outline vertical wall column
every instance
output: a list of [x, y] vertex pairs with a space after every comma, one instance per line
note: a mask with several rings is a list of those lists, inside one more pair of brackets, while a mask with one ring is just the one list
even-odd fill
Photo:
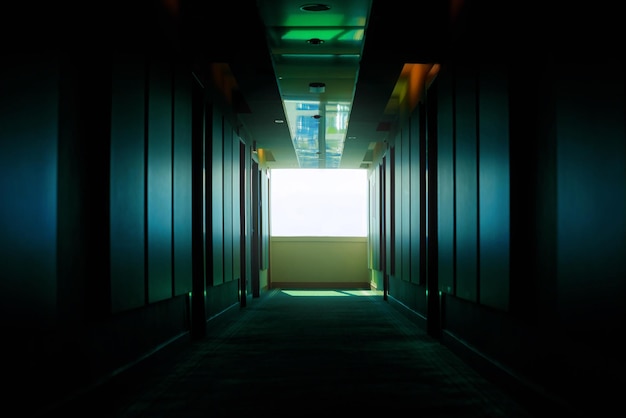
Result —
[[192, 273], [191, 320], [191, 330], [192, 338], [203, 338], [206, 334], [206, 299], [205, 294], [206, 290], [205, 243], [205, 211], [204, 207], [205, 193], [205, 160], [204, 156], [205, 126], [205, 105], [204, 90], [198, 81], [194, 80], [192, 92]]
[[[427, 297], [427, 332], [432, 336], [438, 338], [441, 333], [441, 305], [438, 278], [438, 182], [437, 170], [438, 154], [436, 112], [428, 112], [424, 115], [426, 122], [426, 171], [427, 175], [426, 182], [427, 237], [426, 248], [427, 255], [425, 260], [427, 267], [426, 279]], [[436, 95], [428, 95], [428, 109], [436, 109]]]

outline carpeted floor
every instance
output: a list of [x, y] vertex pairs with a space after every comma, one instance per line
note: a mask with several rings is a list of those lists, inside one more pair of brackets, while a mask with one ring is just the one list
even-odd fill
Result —
[[238, 417], [247, 414], [282, 416], [318, 416], [334, 414], [378, 414], [419, 417], [530, 417], [539, 415], [528, 411], [500, 389], [487, 381], [419, 327], [395, 309], [377, 291], [332, 291], [274, 290], [210, 325], [208, 337], [192, 344], [169, 361], [140, 377], [119, 380], [99, 398], [75, 404], [69, 413], [93, 417]]

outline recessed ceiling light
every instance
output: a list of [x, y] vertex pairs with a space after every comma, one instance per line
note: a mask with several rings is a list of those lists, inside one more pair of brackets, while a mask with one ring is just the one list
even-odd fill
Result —
[[282, 119], [276, 118], [278, 119], [274, 119], [274, 123], [279, 124], [281, 124], [285, 122], [283, 119]]
[[306, 4], [301, 6], [299, 10], [313, 12], [318, 12], [330, 10], [331, 6], [324, 4], [317, 3], [313, 4]]
[[321, 82], [313, 82], [309, 83], [309, 92], [314, 93], [324, 93], [325, 91], [325, 83]]

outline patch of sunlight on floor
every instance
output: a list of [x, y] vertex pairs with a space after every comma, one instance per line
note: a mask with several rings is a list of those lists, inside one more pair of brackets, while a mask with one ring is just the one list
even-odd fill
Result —
[[313, 297], [317, 296], [328, 297], [336, 297], [359, 296], [373, 296], [382, 295], [382, 291], [372, 290], [281, 290], [281, 292], [291, 296], [301, 297], [299, 296]]
[[383, 292], [378, 290], [346, 290], [344, 292], [354, 296], [378, 296], [383, 294]]

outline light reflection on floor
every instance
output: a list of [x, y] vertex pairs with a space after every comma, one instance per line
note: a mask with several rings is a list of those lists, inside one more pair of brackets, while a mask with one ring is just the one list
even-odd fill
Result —
[[382, 291], [374, 290], [361, 289], [353, 290], [345, 290], [341, 289], [333, 290], [319, 290], [321, 289], [305, 290], [300, 289], [298, 290], [281, 290], [281, 292], [286, 294], [290, 296], [296, 296], [298, 297], [303, 296], [310, 297], [314, 296], [331, 297], [365, 296], [375, 296], [382, 295]]

